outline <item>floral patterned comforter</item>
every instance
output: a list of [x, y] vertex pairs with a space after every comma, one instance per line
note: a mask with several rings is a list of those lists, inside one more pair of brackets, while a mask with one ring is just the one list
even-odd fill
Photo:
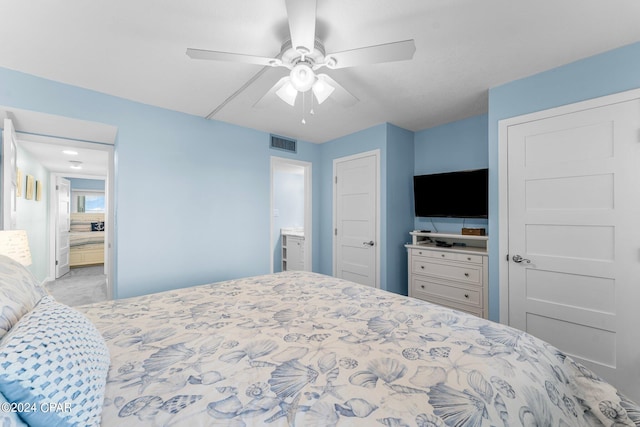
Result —
[[301, 427], [356, 426], [565, 426], [640, 426], [640, 408], [598, 377], [555, 348], [527, 334], [508, 327], [410, 298], [313, 273], [291, 272], [230, 281], [81, 307], [104, 335], [112, 356], [102, 417], [102, 426], [297, 426]]

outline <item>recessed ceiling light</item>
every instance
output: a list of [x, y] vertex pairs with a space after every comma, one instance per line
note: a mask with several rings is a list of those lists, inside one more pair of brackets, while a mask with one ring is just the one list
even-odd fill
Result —
[[73, 156], [80, 154], [76, 151], [72, 150], [64, 150], [61, 152], [67, 155], [75, 155]]
[[82, 169], [82, 162], [78, 161], [70, 161], [71, 165], [70, 167], [73, 169]]

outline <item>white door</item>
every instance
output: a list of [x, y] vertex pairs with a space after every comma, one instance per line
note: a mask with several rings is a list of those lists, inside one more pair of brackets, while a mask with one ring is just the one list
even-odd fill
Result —
[[377, 270], [378, 248], [378, 198], [379, 152], [375, 151], [361, 155], [334, 160], [334, 207], [335, 211], [334, 226], [334, 276], [374, 287], [379, 287]]
[[2, 185], [2, 229], [9, 230], [16, 228], [16, 208], [17, 186], [17, 155], [16, 136], [12, 121], [9, 119], [4, 119], [1, 166], [2, 174], [1, 173]]
[[70, 207], [71, 203], [70, 192], [70, 181], [61, 177], [56, 177], [56, 189], [57, 207], [56, 230], [56, 279], [69, 272], [70, 268], [70, 239], [69, 235], [70, 229]]
[[512, 126], [508, 129], [508, 173], [509, 321], [510, 325], [544, 339], [581, 362], [612, 383], [633, 399], [640, 399], [640, 336], [637, 329], [640, 324], [640, 226], [640, 99], [568, 113]]

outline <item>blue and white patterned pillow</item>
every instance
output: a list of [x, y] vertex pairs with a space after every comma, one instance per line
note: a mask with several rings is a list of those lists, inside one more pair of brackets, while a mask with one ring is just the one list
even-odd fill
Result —
[[42, 297], [47, 294], [45, 290], [31, 272], [22, 265], [14, 260], [6, 256], [0, 255], [0, 338], [6, 334], [9, 329], [24, 315], [35, 307], [35, 306]]
[[45, 296], [33, 310], [22, 317], [18, 322], [0, 341], [0, 391], [9, 401], [31, 404], [33, 411], [20, 413], [20, 417], [31, 426], [99, 426], [110, 357], [105, 341], [93, 324], [81, 313], [72, 308], [57, 302], [51, 296]]

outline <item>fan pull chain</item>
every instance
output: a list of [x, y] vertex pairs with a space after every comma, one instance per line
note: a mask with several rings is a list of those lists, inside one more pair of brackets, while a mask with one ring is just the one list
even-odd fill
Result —
[[302, 92], [302, 120], [301, 122], [303, 125], [306, 124], [305, 115], [306, 110], [305, 107], [305, 92]]

